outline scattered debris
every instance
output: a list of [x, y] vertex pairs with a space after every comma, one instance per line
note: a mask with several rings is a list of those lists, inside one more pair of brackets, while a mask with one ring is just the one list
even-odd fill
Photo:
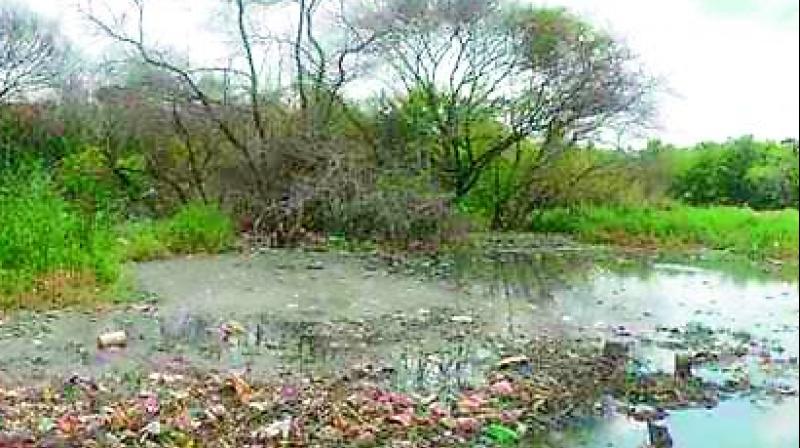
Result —
[[97, 345], [99, 349], [105, 349], [113, 347], [123, 347], [127, 345], [127, 335], [125, 331], [115, 331], [113, 332], [105, 333], [97, 337]]
[[520, 364], [529, 363], [529, 358], [525, 356], [521, 355], [512, 356], [501, 359], [498, 363], [498, 367], [502, 369], [511, 366], [515, 366]]

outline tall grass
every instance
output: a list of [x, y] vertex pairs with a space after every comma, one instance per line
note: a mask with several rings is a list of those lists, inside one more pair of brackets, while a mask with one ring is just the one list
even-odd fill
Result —
[[126, 258], [135, 261], [140, 261], [163, 258], [173, 254], [208, 253], [217, 253], [229, 249], [235, 241], [235, 231], [233, 223], [229, 216], [215, 206], [198, 203], [191, 203], [181, 208], [172, 216], [162, 220], [151, 220], [128, 223], [121, 230], [124, 249]]
[[796, 257], [798, 253], [798, 210], [788, 209], [782, 211], [758, 212], [746, 208], [726, 207], [714, 207], [704, 208], [675, 205], [667, 208], [597, 207], [560, 208], [547, 210], [535, 214], [532, 220], [533, 230], [541, 232], [557, 232], [574, 234], [585, 240], [617, 243], [653, 245], [660, 247], [698, 245], [716, 249], [726, 249], [756, 257]]
[[0, 175], [0, 307], [37, 305], [29, 302], [51, 301], [66, 302], [81, 301], [84, 293], [89, 294], [96, 284], [106, 284], [114, 282], [120, 274], [120, 254], [109, 222], [101, 216], [88, 216], [81, 213], [57, 194], [48, 178], [36, 170]]
[[140, 222], [123, 226], [121, 231], [110, 217], [99, 212], [83, 210], [63, 198], [50, 178], [34, 166], [0, 171], [0, 309], [19, 308], [47, 308], [95, 302], [117, 292], [124, 259], [138, 260], [157, 258], [177, 253], [218, 252], [230, 247], [234, 239], [234, 227], [229, 217], [217, 208], [198, 204], [190, 204], [180, 209], [172, 216], [164, 220]]

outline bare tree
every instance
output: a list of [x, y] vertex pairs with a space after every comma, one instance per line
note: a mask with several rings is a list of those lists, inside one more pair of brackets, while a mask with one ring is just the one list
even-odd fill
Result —
[[[129, 0], [129, 9], [135, 13], [126, 17], [123, 11], [103, 13], [89, 2], [83, 10], [88, 20], [102, 32], [131, 51], [130, 55], [168, 79], [162, 92], [147, 92], [155, 101], [149, 107], [159, 110], [156, 121], [163, 124], [175, 134], [169, 145], [179, 142], [186, 157], [185, 164], [176, 165], [170, 159], [168, 147], [156, 147], [151, 151], [149, 171], [181, 200], [198, 198], [206, 201], [215, 193], [213, 185], [223, 185], [234, 193], [231, 202], [248, 210], [256, 224], [263, 223], [265, 228], [281, 224], [284, 229], [302, 227], [306, 204], [325, 194], [343, 194], [343, 189], [332, 185], [346, 181], [339, 173], [346, 168], [349, 153], [359, 145], [330, 130], [334, 111], [345, 109], [345, 102], [337, 92], [350, 78], [349, 59], [357, 49], [352, 45], [337, 47], [340, 43], [318, 39], [314, 21], [318, 13], [319, 1], [298, 4], [301, 16], [302, 41], [298, 44], [293, 39], [270, 35], [260, 18], [292, 2], [245, 0], [226, 2], [231, 20], [225, 24], [233, 41], [228, 67], [190, 67], [163, 49], [157, 48], [145, 33], [145, 0]], [[302, 85], [307, 99], [299, 105], [278, 91], [261, 68], [285, 54], [290, 55], [298, 47], [302, 48], [300, 59], [304, 78], [310, 81]], [[221, 95], [217, 94], [218, 83], [205, 81], [221, 77], [224, 88]], [[205, 125], [211, 124], [216, 131], [212, 137]], [[207, 180], [209, 173], [222, 180], [216, 182]], [[210, 142], [217, 145], [217, 154], [212, 154]], [[285, 53], [274, 53], [275, 42]], [[224, 160], [225, 166], [212, 162]]]
[[[135, 30], [132, 34], [127, 34], [125, 30], [127, 25], [125, 14], [109, 19], [105, 19], [96, 14], [90, 1], [88, 8], [84, 11], [87, 19], [99, 28], [106, 35], [127, 46], [145, 63], [157, 69], [170, 74], [186, 89], [191, 93], [193, 99], [199, 103], [207, 116], [216, 126], [232, 146], [238, 150], [249, 171], [249, 177], [259, 195], [266, 197], [266, 191], [255, 153], [258, 149], [247, 135], [236, 132], [234, 125], [223, 115], [218, 103], [198, 82], [200, 76], [211, 71], [216, 71], [234, 74], [245, 79], [249, 85], [251, 98], [259, 98], [257, 79], [250, 73], [243, 72], [229, 68], [207, 68], [193, 69], [170, 59], [164, 51], [160, 51], [147, 45], [144, 30], [145, 0], [130, 0], [130, 5], [136, 13], [133, 26]], [[259, 130], [258, 137], [264, 140], [263, 125], [258, 110], [258, 103], [254, 102], [250, 104], [253, 111], [253, 128]], [[242, 28], [241, 37], [243, 47], [248, 48], [249, 42], [247, 33]], [[240, 16], [244, 14], [244, 2], [236, 1]]]
[[57, 28], [19, 6], [6, 4], [0, 6], [0, 104], [13, 98], [36, 93], [55, 84], [65, 67], [66, 55], [66, 48], [59, 35]]

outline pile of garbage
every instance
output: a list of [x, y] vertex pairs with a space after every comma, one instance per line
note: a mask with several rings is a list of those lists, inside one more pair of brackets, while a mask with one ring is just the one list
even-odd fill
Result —
[[185, 446], [333, 446], [337, 445], [380, 446], [453, 446], [480, 439], [498, 445], [513, 444], [549, 427], [566, 425], [574, 416], [595, 413], [597, 398], [614, 383], [624, 380], [624, 366], [593, 347], [583, 348], [554, 340], [542, 339], [531, 342], [529, 352], [503, 357], [480, 386], [450, 394], [434, 393], [426, 394], [388, 389], [386, 379], [359, 366], [330, 378], [293, 375], [271, 381], [254, 380], [242, 372], [151, 372], [132, 371], [95, 379], [76, 376], [49, 385], [0, 387], [0, 446]]

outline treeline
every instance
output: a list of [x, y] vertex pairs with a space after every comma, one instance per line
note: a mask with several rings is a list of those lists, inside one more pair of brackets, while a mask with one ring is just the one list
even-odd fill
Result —
[[687, 149], [666, 148], [654, 141], [642, 156], [662, 159], [657, 162], [672, 170], [672, 179], [669, 190], [673, 198], [695, 205], [717, 204], [742, 206], [763, 209], [798, 208], [798, 143], [796, 139], [788, 139], [780, 142], [770, 141], [756, 141], [751, 137], [743, 137], [722, 143], [702, 143]]
[[[726, 205], [748, 207], [758, 210], [798, 208], [798, 142], [792, 138], [782, 141], [758, 141], [748, 135], [723, 142], [705, 142], [689, 147], [676, 147], [653, 139], [644, 148], [623, 150], [589, 146], [573, 147], [545, 166], [530, 166], [525, 156], [512, 154], [497, 160], [462, 205], [472, 213], [476, 213], [497, 227], [527, 228], [533, 212], [549, 208], [600, 205], [631, 207], [648, 205], [657, 206], [678, 202], [690, 205]], [[535, 154], [536, 149], [532, 148], [520, 153]]]
[[[51, 86], [43, 91], [40, 78], [28, 79], [23, 72], [4, 91], [2, 154], [6, 168], [30, 162], [42, 168], [60, 195], [83, 211], [121, 217], [161, 216], [193, 201], [220, 207], [234, 215], [244, 231], [267, 235], [278, 244], [292, 243], [311, 232], [340, 233], [348, 237], [401, 241], [445, 238], [463, 228], [451, 218], [470, 200], [493, 167], [513, 153], [526, 161], [519, 176], [525, 177], [615, 123], [645, 123], [651, 115], [654, 83], [623, 43], [563, 9], [539, 8], [498, 1], [467, 2], [398, 0], [372, 5], [318, 0], [277, 2], [237, 1], [219, 3], [227, 40], [236, 35], [225, 66], [192, 66], [173, 51], [152, 45], [145, 34], [150, 2], [132, 1], [135, 15], [111, 8], [84, 11], [87, 22], [124, 52], [123, 62], [105, 64], [100, 71], [50, 73]], [[60, 67], [76, 66], [54, 30], [25, 13], [3, 13], [4, 24], [25, 30], [0, 40], [9, 56], [0, 62], [0, 70], [14, 71], [15, 60], [64, 60]], [[285, 16], [295, 29], [281, 36], [270, 35], [264, 16]], [[384, 86], [355, 101], [352, 91], [369, 82]], [[516, 210], [518, 197], [502, 207]], [[36, 96], [50, 100], [30, 103]], [[287, 66], [275, 69], [275, 59]]]

